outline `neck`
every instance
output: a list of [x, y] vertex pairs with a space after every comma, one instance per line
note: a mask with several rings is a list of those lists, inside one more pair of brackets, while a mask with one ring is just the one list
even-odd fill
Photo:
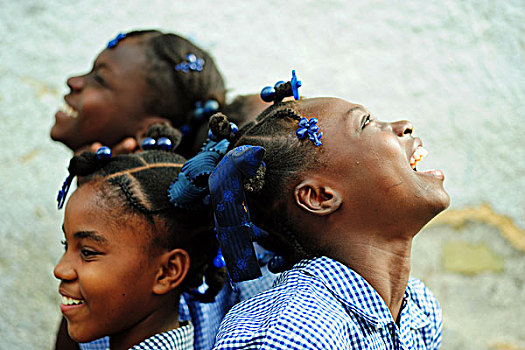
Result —
[[341, 248], [336, 251], [335, 258], [358, 273], [375, 289], [385, 302], [394, 320], [397, 320], [401, 307], [405, 290], [408, 282], [410, 270], [410, 258], [412, 238], [398, 239], [394, 240], [390, 239], [385, 240], [383, 235], [379, 236], [373, 236], [367, 235], [364, 239], [356, 241], [354, 235], [352, 240], [339, 245]]
[[180, 327], [178, 319], [178, 303], [172, 303], [172, 298], [169, 303], [161, 304], [158, 308], [135, 324], [120, 333], [111, 335], [110, 338], [110, 350], [126, 350], [146, 339], [154, 335], [178, 328]]

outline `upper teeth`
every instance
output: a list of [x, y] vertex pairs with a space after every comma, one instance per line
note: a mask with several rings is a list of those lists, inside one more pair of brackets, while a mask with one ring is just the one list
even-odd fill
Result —
[[70, 106], [70, 105], [65, 102], [64, 103], [61, 109], [64, 113], [70, 117], [75, 118], [78, 116], [78, 111], [77, 111]]
[[82, 300], [74, 299], [66, 296], [62, 296], [62, 304], [67, 305], [76, 305], [84, 303], [84, 301]]
[[427, 154], [428, 156], [428, 151], [421, 146], [418, 146], [412, 155], [410, 161], [410, 166], [415, 170], [417, 163], [423, 159]]

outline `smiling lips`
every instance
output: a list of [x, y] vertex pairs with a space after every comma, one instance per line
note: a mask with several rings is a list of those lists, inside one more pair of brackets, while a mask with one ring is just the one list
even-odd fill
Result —
[[67, 314], [69, 310], [75, 309], [84, 305], [85, 304], [85, 300], [80, 299], [76, 299], [66, 296], [62, 295], [60, 308], [63, 314]]
[[69, 117], [73, 118], [77, 118], [78, 116], [78, 111], [76, 110], [66, 102], [64, 102], [62, 107], [61, 107], [59, 111], [63, 113]]

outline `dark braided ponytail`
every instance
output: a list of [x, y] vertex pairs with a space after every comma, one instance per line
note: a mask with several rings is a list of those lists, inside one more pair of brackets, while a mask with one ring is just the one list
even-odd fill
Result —
[[[112, 208], [123, 210], [122, 216], [131, 215], [142, 216], [150, 227], [148, 234], [152, 236], [152, 249], [168, 249], [181, 248], [187, 251], [190, 257], [190, 268], [181, 288], [181, 292], [190, 291], [200, 287], [204, 277], [209, 289], [203, 294], [196, 294], [197, 299], [206, 302], [211, 302], [222, 287], [226, 279], [226, 268], [217, 268], [213, 263], [219, 249], [211, 221], [211, 217], [208, 208], [190, 211], [175, 207], [169, 200], [168, 189], [172, 181], [176, 179], [185, 161], [183, 157], [171, 151], [157, 150], [151, 150], [133, 154], [120, 155], [107, 159], [98, 159], [93, 153], [87, 152], [73, 158], [69, 165], [70, 174], [79, 176], [79, 187], [89, 183], [96, 184], [102, 193], [101, 199]], [[175, 146], [180, 142], [180, 132], [163, 123], [152, 127], [148, 132], [149, 137], [168, 137]]]
[[304, 258], [310, 257], [316, 254], [315, 248], [302, 241], [294, 226], [289, 220], [283, 198], [283, 193], [287, 193], [287, 187], [296, 180], [301, 173], [314, 167], [317, 163], [315, 153], [322, 152], [322, 148], [315, 147], [309, 140], [299, 140], [295, 134], [298, 122], [302, 117], [297, 108], [297, 104], [296, 101], [278, 102], [267, 109], [254, 120], [242, 127], [236, 135], [231, 138], [230, 149], [243, 145], [262, 146], [266, 151], [264, 158], [265, 170], [258, 171], [255, 176], [247, 180], [244, 185], [253, 222], [258, 226], [270, 233], [261, 244], [266, 248], [283, 256], [289, 266]]

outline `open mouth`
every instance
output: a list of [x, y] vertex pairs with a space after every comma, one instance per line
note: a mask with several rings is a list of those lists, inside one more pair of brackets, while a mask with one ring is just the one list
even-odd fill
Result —
[[411, 156], [410, 160], [410, 164], [411, 168], [415, 171], [417, 171], [417, 165], [424, 157], [428, 155], [428, 151], [424, 148], [422, 146], [418, 146], [415, 150]]
[[62, 296], [61, 303], [66, 306], [77, 305], [84, 304], [85, 302], [84, 300], [80, 299], [75, 299], [70, 297], [64, 296]]
[[78, 112], [78, 111], [71, 106], [66, 102], [64, 101], [63, 105], [62, 106], [59, 110], [69, 117], [72, 118], [77, 118], [79, 113]]

